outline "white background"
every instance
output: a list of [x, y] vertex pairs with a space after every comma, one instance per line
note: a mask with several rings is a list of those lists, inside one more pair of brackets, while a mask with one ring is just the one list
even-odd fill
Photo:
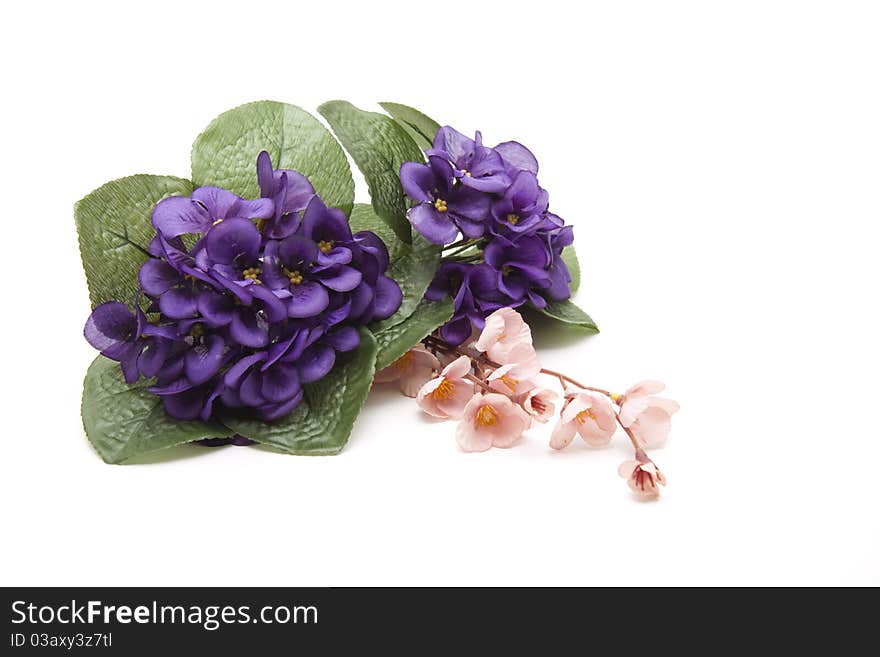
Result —
[[[873, 3], [831, 2], [520, 3], [507, 2], [435, 3], [17, 3], [6, 7], [0, 31], [3, 213], [2, 432], [0, 458], [0, 583], [7, 585], [317, 585], [880, 584], [880, 516], [878, 512], [877, 253], [880, 195], [880, 17]], [[346, 450], [339, 457], [297, 458], [254, 449], [190, 447], [136, 466], [103, 465], [83, 436], [79, 415], [82, 376], [94, 354], [80, 334], [90, 308], [72, 220], [72, 203], [105, 181], [133, 173], [188, 175], [191, 140], [216, 114], [241, 103], [267, 97], [314, 109], [325, 100], [342, 97], [368, 109], [381, 99], [408, 103], [466, 132], [482, 128], [488, 143], [518, 138], [536, 152], [553, 208], [575, 226], [585, 283], [576, 297], [603, 329], [595, 338], [541, 330], [536, 337], [544, 361], [590, 383], [620, 389], [644, 377], [661, 378], [681, 405], [669, 446], [653, 454], [670, 481], [659, 503], [637, 503], [615, 470], [631, 453], [622, 434], [603, 451], [577, 443], [561, 454], [548, 449], [549, 427], [533, 429], [522, 446], [475, 455], [457, 451], [453, 424], [425, 421], [411, 400], [374, 390]]]

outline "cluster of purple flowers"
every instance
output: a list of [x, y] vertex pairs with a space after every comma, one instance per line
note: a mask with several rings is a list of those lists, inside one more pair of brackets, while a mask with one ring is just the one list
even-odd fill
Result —
[[549, 210], [549, 195], [538, 185], [538, 161], [527, 148], [516, 142], [504, 142], [492, 148], [484, 146], [479, 131], [473, 140], [447, 126], [439, 129], [427, 154], [428, 164], [409, 162], [401, 166], [400, 177], [405, 193], [416, 202], [407, 215], [415, 229], [433, 243], [450, 247], [425, 297], [431, 300], [439, 300], [450, 294], [454, 299], [455, 315], [441, 330], [441, 335], [448, 343], [459, 344], [471, 336], [473, 328], [482, 329], [485, 317], [500, 307], [516, 307], [528, 302], [536, 308], [544, 308], [549, 301], [569, 298], [571, 276], [560, 254], [573, 240], [572, 228]]
[[[338, 352], [354, 350], [359, 344], [358, 326], [391, 316], [401, 304], [401, 290], [395, 281], [385, 275], [389, 262], [388, 249], [378, 236], [366, 230], [353, 235], [342, 211], [326, 207], [305, 176], [292, 170], [274, 170], [268, 153], [262, 152], [256, 162], [261, 198], [249, 201], [218, 187], [200, 187], [189, 197], [170, 197], [155, 205], [151, 221], [157, 233], [148, 248], [151, 256], [139, 270], [140, 290], [133, 315], [126, 304], [114, 300], [96, 307], [86, 323], [85, 338], [106, 357], [120, 362], [126, 381], [133, 384], [141, 376], [157, 379], [148, 391], [161, 396], [166, 412], [178, 419], [210, 418], [218, 404], [227, 409], [241, 409], [267, 422], [288, 415], [303, 397], [302, 385], [321, 379], [332, 370]], [[142, 311], [141, 298], [149, 300], [149, 306]]]

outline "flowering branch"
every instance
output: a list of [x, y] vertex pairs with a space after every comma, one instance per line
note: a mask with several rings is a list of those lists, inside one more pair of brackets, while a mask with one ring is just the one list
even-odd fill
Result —
[[[679, 409], [676, 402], [654, 396], [665, 387], [659, 382], [643, 381], [620, 395], [601, 388], [585, 385], [563, 373], [542, 367], [533, 348], [530, 329], [517, 312], [506, 307], [490, 314], [480, 335], [459, 345], [451, 344], [437, 334], [428, 335], [413, 351], [378, 374], [381, 381], [398, 380], [404, 392], [416, 398], [423, 411], [438, 418], [461, 420], [457, 433], [458, 444], [464, 451], [481, 451], [494, 447], [509, 447], [517, 443], [533, 421], [546, 423], [555, 415], [556, 393], [538, 386], [533, 377], [542, 374], [560, 381], [564, 397], [557, 424], [552, 433], [550, 444], [554, 449], [563, 449], [578, 435], [591, 446], [607, 445], [619, 425], [634, 448], [634, 458], [620, 466], [619, 471], [635, 493], [646, 498], [655, 498], [667, 480], [646, 453], [646, 448], [662, 446], [669, 432], [671, 415]], [[411, 366], [416, 360], [422, 364], [418, 368]]]

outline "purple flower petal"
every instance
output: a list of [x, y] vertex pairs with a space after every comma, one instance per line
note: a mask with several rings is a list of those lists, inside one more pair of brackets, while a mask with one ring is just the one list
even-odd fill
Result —
[[265, 403], [266, 401], [261, 392], [263, 377], [262, 373], [258, 370], [254, 369], [243, 379], [238, 390], [238, 394], [241, 400], [246, 406], [257, 407]]
[[274, 294], [272, 290], [263, 285], [252, 285], [250, 291], [255, 299], [259, 300], [267, 319], [271, 323], [275, 323], [283, 321], [287, 316], [287, 306]]
[[288, 415], [300, 404], [303, 397], [303, 392], [301, 389], [293, 398], [288, 401], [278, 404], [264, 405], [260, 408], [259, 413], [260, 418], [268, 422], [274, 421]]
[[432, 191], [435, 187], [435, 182], [434, 175], [431, 169], [428, 165], [414, 162], [404, 162], [401, 167], [399, 173], [401, 183], [405, 193], [411, 198], [417, 201], [427, 203], [433, 203], [433, 198]]
[[450, 126], [443, 126], [438, 131], [435, 136], [433, 143], [433, 147], [428, 153], [442, 153], [453, 162], [457, 162], [465, 160], [469, 160], [473, 158], [474, 151], [477, 145], [475, 141], [467, 137]]
[[316, 242], [346, 242], [352, 239], [351, 233], [347, 218], [341, 211], [335, 208], [327, 208], [319, 196], [314, 196], [305, 210], [302, 223], [302, 234]]
[[208, 255], [214, 262], [229, 265], [244, 265], [254, 263], [257, 258], [262, 237], [258, 230], [249, 219], [239, 218], [233, 218], [225, 220], [211, 228], [206, 236], [205, 245]]
[[301, 357], [296, 363], [299, 373], [299, 377], [303, 384], [314, 382], [326, 376], [331, 370], [335, 362], [335, 351], [331, 347], [324, 345], [314, 345], [305, 351]]
[[232, 321], [232, 317], [235, 306], [234, 297], [227, 294], [222, 294], [214, 290], [208, 289], [203, 289], [199, 294], [197, 303], [198, 311], [211, 326], [218, 327], [227, 325]]
[[283, 265], [291, 271], [296, 271], [305, 272], [317, 258], [318, 254], [318, 248], [314, 241], [301, 235], [294, 235], [285, 239], [278, 244], [277, 251], [277, 255]]
[[142, 265], [138, 273], [138, 277], [141, 288], [146, 294], [155, 297], [159, 296], [175, 285], [181, 282], [182, 277], [178, 271], [165, 262], [155, 258], [151, 258]]
[[472, 330], [470, 321], [466, 315], [454, 318], [445, 324], [440, 330], [441, 337], [447, 342], [454, 346], [461, 344], [471, 336]]
[[172, 196], [161, 201], [156, 205], [152, 213], [151, 223], [165, 238], [172, 238], [183, 234], [204, 232], [211, 226], [212, 220], [203, 207], [188, 197]]
[[374, 320], [386, 319], [395, 313], [400, 306], [402, 299], [402, 292], [396, 281], [384, 275], [380, 275], [377, 280], [375, 291], [374, 306]]
[[290, 399], [300, 391], [300, 378], [296, 365], [280, 362], [262, 373], [261, 394], [269, 402], [278, 403]]
[[346, 352], [356, 349], [360, 344], [360, 337], [357, 330], [351, 326], [345, 326], [326, 334], [322, 341], [338, 352]]
[[432, 243], [443, 245], [452, 243], [458, 234], [458, 228], [448, 216], [448, 212], [442, 213], [436, 210], [433, 204], [424, 203], [415, 206], [408, 211], [408, 218], [416, 230]]
[[197, 386], [204, 383], [213, 377], [219, 370], [223, 362], [223, 358], [226, 346], [223, 338], [218, 335], [211, 335], [202, 343], [194, 345], [185, 355], [185, 373], [190, 382]]
[[234, 312], [230, 326], [230, 333], [233, 339], [244, 347], [261, 348], [269, 344], [268, 325], [264, 319], [250, 308], [239, 308]]
[[258, 352], [244, 357], [238, 360], [233, 366], [228, 369], [224, 375], [224, 384], [230, 388], [237, 388], [244, 374], [254, 365], [266, 359], [266, 352]]
[[156, 376], [162, 368], [170, 350], [171, 344], [168, 340], [158, 339], [147, 340], [145, 349], [139, 356], [137, 362], [138, 369], [143, 376], [149, 378]]
[[538, 164], [537, 160], [530, 150], [518, 142], [512, 141], [508, 141], [499, 144], [493, 149], [499, 153], [506, 163], [512, 167], [530, 172], [534, 174], [538, 174]]
[[291, 285], [290, 291], [292, 296], [287, 305], [288, 316], [295, 318], [313, 317], [323, 311], [329, 304], [329, 296], [326, 289], [320, 284], [313, 281], [304, 281], [298, 285]]
[[190, 286], [185, 287], [177, 287], [167, 290], [159, 299], [159, 303], [160, 311], [166, 316], [173, 319], [183, 319], [195, 317], [198, 310], [198, 296]]
[[352, 290], [359, 285], [362, 279], [362, 273], [351, 267], [343, 265], [332, 271], [321, 273], [320, 280], [323, 285], [332, 290], [339, 292], [346, 292]]
[[203, 405], [203, 400], [205, 395], [205, 391], [199, 388], [195, 388], [176, 394], [162, 396], [162, 400], [165, 410], [171, 417], [181, 420], [193, 420], [198, 418]]
[[120, 302], [112, 301], [97, 306], [92, 312], [88, 319], [84, 329], [84, 335], [89, 344], [99, 351], [103, 352], [113, 346], [132, 337], [137, 325], [135, 317], [126, 305]]

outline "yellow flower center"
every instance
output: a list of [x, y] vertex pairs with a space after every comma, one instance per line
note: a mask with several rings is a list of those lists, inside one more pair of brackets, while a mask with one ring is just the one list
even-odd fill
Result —
[[192, 326], [189, 333], [193, 338], [198, 338], [202, 336], [204, 332], [204, 330], [201, 324], [197, 323]]
[[484, 405], [479, 408], [475, 417], [474, 423], [477, 428], [492, 426], [497, 423], [498, 413], [492, 406]]
[[507, 375], [502, 375], [504, 376], [500, 377], [501, 382], [509, 388], [512, 393], [516, 390], [519, 383], [519, 380], [513, 378]]
[[455, 390], [454, 384], [444, 378], [435, 390], [434, 389], [433, 395], [435, 398], [443, 400], [448, 399], [454, 394]]
[[502, 265], [501, 270], [502, 276], [506, 276], [510, 274], [512, 270], [512, 267], [508, 265]]
[[440, 212], [447, 212], [448, 208], [447, 207], [447, 202], [442, 199], [436, 199], [434, 205], [436, 210]]
[[287, 276], [289, 280], [292, 285], [300, 285], [303, 281], [303, 277], [301, 273], [297, 270], [292, 272], [286, 272]]
[[582, 411], [576, 416], [576, 420], [582, 425], [586, 423], [589, 419], [590, 420], [596, 421], [596, 417], [592, 409], [587, 409]]
[[506, 219], [508, 223], [512, 225], [516, 225], [517, 224], [519, 220], [519, 216], [515, 214], [511, 213], [506, 215]]
[[330, 252], [334, 247], [334, 241], [330, 240], [326, 241], [323, 240], [318, 242], [318, 247], [322, 252], [326, 254]]
[[256, 284], [261, 284], [261, 282], [258, 278], [261, 272], [260, 268], [256, 267], [251, 267], [253, 268], [248, 268], [243, 271], [243, 278], [245, 279], [252, 280]]
[[214, 226], [215, 226], [222, 222], [223, 220], [222, 218], [218, 218], [211, 224]]
[[462, 170], [462, 174], [467, 177], [472, 177], [472, 175], [469, 171], [465, 170]]

